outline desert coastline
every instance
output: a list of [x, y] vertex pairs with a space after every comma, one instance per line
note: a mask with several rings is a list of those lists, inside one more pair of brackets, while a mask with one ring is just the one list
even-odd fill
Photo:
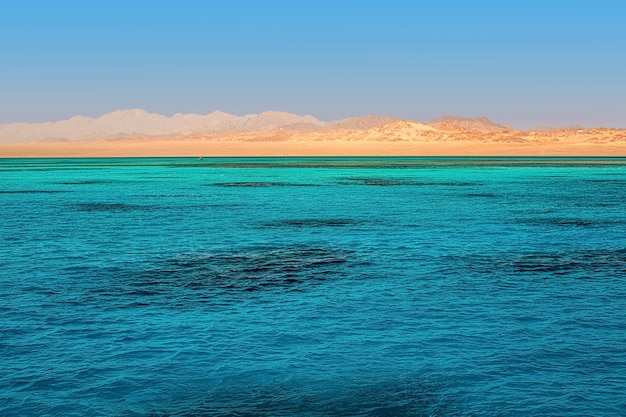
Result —
[[0, 144], [0, 158], [116, 157], [143, 157], [188, 156], [192, 157], [229, 156], [626, 156], [626, 143], [599, 144], [585, 143], [564, 144], [544, 143], [518, 144], [492, 143], [487, 144], [468, 141], [436, 143], [394, 142], [376, 141], [320, 141], [238, 142], [201, 140], [197, 141], [170, 140], [143, 140], [43, 143]]
[[0, 157], [7, 158], [35, 157], [73, 157], [258, 156], [626, 156], [626, 130], [610, 128], [587, 129], [576, 126], [562, 129], [544, 128], [531, 131], [520, 131], [509, 126], [497, 124], [484, 117], [473, 119], [455, 116], [446, 116], [424, 123], [412, 120], [400, 120], [385, 116], [363, 116], [329, 122], [321, 122], [310, 115], [300, 116], [283, 112], [270, 111], [259, 114], [236, 116], [217, 111], [207, 115], [178, 115], [167, 117], [138, 109], [117, 111], [95, 118], [77, 117], [59, 122], [34, 124], [20, 123], [0, 125]]

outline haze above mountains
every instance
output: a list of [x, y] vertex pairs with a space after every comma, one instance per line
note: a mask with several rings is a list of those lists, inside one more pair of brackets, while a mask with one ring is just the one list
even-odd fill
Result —
[[[413, 121], [401, 121], [388, 116], [369, 115], [326, 122], [321, 121], [310, 115], [301, 116], [279, 111], [268, 111], [258, 114], [250, 114], [238, 116], [218, 111], [205, 115], [195, 114], [179, 114], [169, 117], [139, 109], [115, 111], [96, 118], [77, 116], [67, 120], [45, 123], [14, 123], [0, 125], [0, 143], [84, 141], [110, 139], [121, 139], [140, 136], [145, 137], [177, 137], [198, 134], [214, 134], [262, 132], [283, 131], [298, 133], [322, 133], [356, 131], [364, 131], [386, 127], [385, 131], [403, 129], [416, 130], [424, 132], [438, 130], [450, 133], [466, 131], [487, 133], [516, 132], [511, 126], [497, 124], [484, 117], [473, 119], [455, 116], [446, 116], [424, 123]], [[552, 128], [541, 128], [536, 131], [544, 132], [560, 130]]]

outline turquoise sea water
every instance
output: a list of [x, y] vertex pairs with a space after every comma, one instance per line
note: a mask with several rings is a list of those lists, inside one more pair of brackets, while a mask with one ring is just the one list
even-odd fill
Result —
[[145, 159], [2, 159], [0, 168], [0, 416], [626, 416], [626, 159], [552, 158], [149, 158]]

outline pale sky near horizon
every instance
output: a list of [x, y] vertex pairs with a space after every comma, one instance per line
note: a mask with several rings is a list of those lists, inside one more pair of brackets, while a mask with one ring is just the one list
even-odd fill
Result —
[[322, 121], [371, 114], [426, 121], [447, 114], [471, 117], [486, 116], [498, 123], [509, 123], [518, 128], [572, 125], [626, 127], [626, 1], [590, 1], [338, 1], [124, 1], [110, 0], [106, 2], [23, 0], [0, 7], [0, 123], [57, 121], [77, 115], [96, 116], [118, 109], [139, 108], [169, 116], [178, 112], [208, 114], [217, 109], [238, 115], [273, 110], [313, 115]]

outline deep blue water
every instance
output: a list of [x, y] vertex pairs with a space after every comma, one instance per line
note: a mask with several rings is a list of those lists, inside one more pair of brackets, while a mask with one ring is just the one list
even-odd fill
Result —
[[0, 159], [0, 416], [626, 416], [626, 159], [470, 158], [151, 158], [147, 159]]

